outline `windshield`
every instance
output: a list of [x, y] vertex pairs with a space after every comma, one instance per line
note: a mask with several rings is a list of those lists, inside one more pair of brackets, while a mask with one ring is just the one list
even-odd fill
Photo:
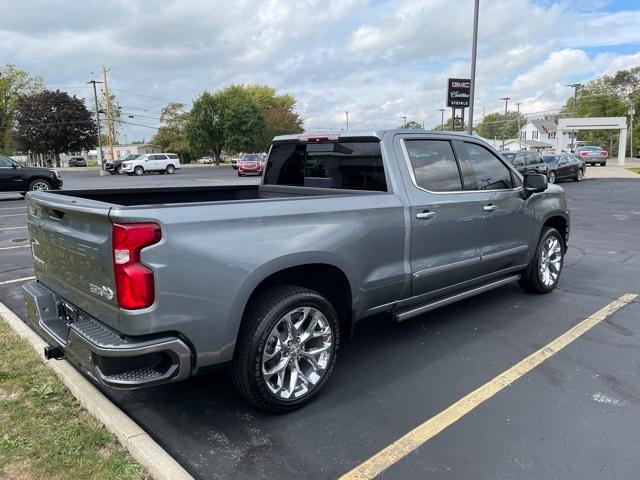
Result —
[[517, 154], [514, 152], [501, 152], [502, 157], [508, 161], [508, 162], [513, 163], [515, 159]]
[[139, 154], [130, 154], [123, 158], [122, 161], [133, 160], [139, 157], [141, 155]]
[[257, 154], [246, 154], [241, 157], [241, 161], [257, 161], [261, 160], [261, 156]]
[[558, 156], [554, 155], [547, 155], [543, 157], [544, 161], [548, 164], [553, 164], [557, 162], [558, 158]]

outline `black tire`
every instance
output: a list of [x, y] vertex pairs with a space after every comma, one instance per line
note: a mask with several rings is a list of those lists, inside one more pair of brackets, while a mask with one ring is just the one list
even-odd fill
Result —
[[242, 177], [245, 175], [239, 172], [237, 173], [238, 177]]
[[581, 182], [584, 178], [584, 171], [583, 169], [579, 169], [574, 180], [577, 182]]
[[606, 162], [600, 162], [600, 165], [604, 167], [605, 165], [606, 167]]
[[135, 175], [140, 176], [144, 174], [144, 168], [141, 166], [137, 166], [136, 168], [135, 166], [134, 173]]
[[548, 179], [548, 183], [552, 184], [556, 182], [556, 175], [555, 171], [551, 171], [553, 170], [549, 171], [547, 175]]
[[175, 169], [174, 165], [168, 165], [166, 168], [166, 173], [169, 174], [173, 174], [175, 173]]
[[118, 165], [115, 170], [115, 173], [120, 174], [122, 174], [122, 165]]
[[[565, 249], [561, 234], [555, 228], [549, 227], [545, 227], [542, 231], [540, 237], [534, 256], [529, 265], [521, 274], [519, 282], [520, 286], [526, 291], [539, 294], [546, 294], [555, 289], [559, 281], [564, 263]], [[552, 285], [548, 285], [543, 282], [541, 272], [542, 252], [546, 243], [551, 237], [555, 237], [559, 243], [560, 247], [561, 256], [559, 272], [557, 272], [557, 277]]]
[[[234, 386], [241, 396], [261, 410], [272, 412], [284, 412], [298, 409], [313, 399], [323, 388], [333, 372], [340, 343], [340, 334], [338, 318], [335, 309], [325, 297], [314, 291], [300, 287], [287, 285], [274, 287], [262, 293], [249, 303], [245, 312], [243, 323], [237, 342], [233, 360], [232, 373]], [[272, 393], [262, 373], [262, 358], [272, 331], [280, 322], [287, 313], [304, 306], [312, 307], [322, 313], [331, 329], [332, 349], [323, 374], [306, 394], [294, 399], [283, 399]], [[285, 358], [280, 353], [280, 359]], [[289, 367], [284, 370], [290, 372]]]
[[47, 191], [52, 189], [51, 184], [49, 181], [42, 179], [34, 179], [29, 185], [28, 190], [31, 191]]

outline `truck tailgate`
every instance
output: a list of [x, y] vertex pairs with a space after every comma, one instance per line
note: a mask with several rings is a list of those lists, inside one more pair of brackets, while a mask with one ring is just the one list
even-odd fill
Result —
[[32, 243], [36, 278], [70, 303], [114, 327], [118, 327], [118, 310], [115, 292], [112, 251], [112, 224], [109, 218], [110, 204], [83, 199], [81, 207], [73, 197], [43, 193], [30, 194], [27, 195], [28, 215], [28, 228]]

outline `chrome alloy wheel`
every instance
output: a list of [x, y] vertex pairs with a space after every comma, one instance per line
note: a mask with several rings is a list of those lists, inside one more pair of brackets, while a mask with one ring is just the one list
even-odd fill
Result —
[[323, 313], [313, 307], [299, 307], [285, 314], [276, 324], [268, 335], [262, 355], [262, 373], [263, 379], [271, 393], [275, 396], [284, 400], [299, 398], [311, 392], [322, 379], [330, 362], [333, 351], [333, 333], [329, 322]]
[[33, 183], [32, 188], [31, 186], [32, 191], [48, 191], [49, 189], [49, 184], [43, 181], [37, 181]]
[[550, 236], [546, 241], [542, 249], [539, 267], [539, 273], [541, 282], [547, 287], [551, 287], [556, 283], [562, 267], [562, 247], [558, 238], [554, 236]]

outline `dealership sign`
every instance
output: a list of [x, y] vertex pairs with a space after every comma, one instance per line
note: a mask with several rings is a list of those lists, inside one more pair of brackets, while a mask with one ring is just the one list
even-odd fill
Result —
[[469, 107], [470, 91], [470, 79], [449, 78], [448, 81], [447, 104], [448, 107], [460, 108]]

